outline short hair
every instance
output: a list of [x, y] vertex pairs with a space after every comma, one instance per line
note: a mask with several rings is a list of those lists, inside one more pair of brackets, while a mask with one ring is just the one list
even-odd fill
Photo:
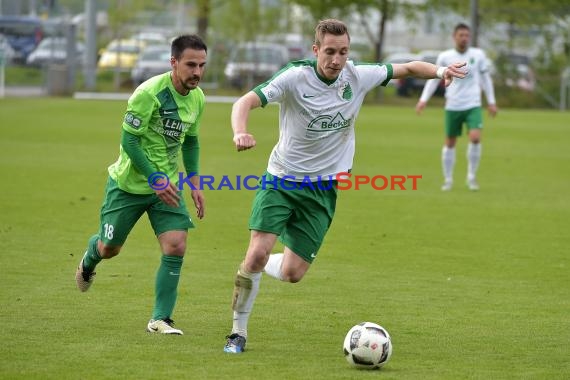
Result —
[[184, 49], [200, 50], [204, 50], [207, 54], [207, 47], [205, 43], [198, 35], [192, 34], [188, 34], [179, 36], [174, 39], [171, 44], [171, 54], [174, 58], [178, 60], [182, 56]]
[[455, 26], [453, 34], [455, 34], [460, 30], [464, 29], [470, 31], [470, 27], [467, 24], [463, 23], [459, 23]]
[[315, 37], [314, 44], [320, 47], [321, 43], [324, 38], [325, 34], [331, 34], [337, 36], [341, 36], [346, 34], [350, 43], [350, 37], [347, 26], [342, 21], [334, 19], [325, 19], [318, 23], [315, 29]]

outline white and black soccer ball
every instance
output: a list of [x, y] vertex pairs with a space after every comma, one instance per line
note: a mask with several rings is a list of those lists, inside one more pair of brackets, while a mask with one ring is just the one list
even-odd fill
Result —
[[390, 336], [386, 329], [379, 325], [371, 322], [363, 322], [352, 327], [346, 335], [343, 346], [344, 355], [349, 363], [357, 367], [362, 368], [373, 369], [382, 367], [390, 359], [392, 352], [392, 344]]

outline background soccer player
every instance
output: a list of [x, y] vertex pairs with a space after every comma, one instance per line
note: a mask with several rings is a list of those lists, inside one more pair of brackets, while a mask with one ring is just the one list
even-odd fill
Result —
[[[156, 277], [155, 304], [151, 319], [146, 327], [149, 332], [182, 335], [182, 330], [173, 327], [172, 315], [176, 300], [181, 269], [186, 247], [187, 229], [194, 228], [184, 201], [174, 182], [178, 177], [178, 157], [181, 150], [186, 173], [198, 173], [199, 161], [199, 147], [198, 134], [205, 98], [198, 85], [205, 68], [207, 53], [207, 45], [196, 35], [184, 35], [174, 39], [171, 45], [171, 71], [151, 78], [139, 86], [130, 97], [122, 125], [121, 147], [118, 160], [108, 168], [109, 177], [101, 213], [99, 232], [90, 238], [87, 250], [76, 271], [77, 286], [84, 293], [93, 283], [96, 265], [103, 259], [109, 259], [117, 255], [134, 225], [143, 213], [147, 213], [162, 251], [161, 261]], [[204, 197], [198, 186], [198, 175], [190, 179], [197, 190], [192, 190], [191, 194], [199, 219], [204, 216]], [[174, 181], [167, 183], [164, 176], [156, 176], [156, 172], [164, 173]]]
[[[481, 88], [485, 93], [487, 100], [489, 114], [494, 117], [497, 112], [493, 85], [486, 56], [483, 50], [477, 48], [469, 47], [470, 37], [470, 28], [465, 24], [460, 23], [454, 29], [453, 37], [455, 42], [455, 48], [440, 53], [435, 64], [443, 66], [459, 61], [467, 62], [467, 75], [462, 81], [456, 81], [446, 88], [445, 119], [445, 129], [446, 137], [442, 152], [442, 163], [444, 178], [443, 191], [451, 190], [453, 183], [453, 171], [455, 163], [455, 148], [457, 137], [461, 136], [463, 123], [467, 124], [469, 139], [467, 151], [468, 168], [467, 177], [467, 185], [469, 189], [475, 191], [480, 189], [476, 179], [476, 174], [481, 157], [481, 130], [483, 126], [482, 122], [481, 99]], [[427, 81], [416, 107], [416, 111], [420, 115], [438, 86], [439, 80], [435, 79]]]
[[[266, 172], [262, 180], [268, 186], [261, 186], [256, 194], [249, 223], [251, 233], [249, 247], [236, 275], [233, 302], [233, 327], [223, 350], [230, 353], [240, 353], [244, 351], [247, 335], [247, 324], [259, 287], [262, 271], [280, 280], [294, 283], [301, 280], [315, 258], [334, 216], [337, 193], [336, 186], [323, 186], [318, 180], [351, 170], [355, 147], [355, 122], [366, 93], [378, 85], [386, 85], [390, 79], [417, 76], [423, 78], [444, 78], [448, 85], [454, 77], [464, 77], [462, 62], [439, 68], [433, 64], [417, 61], [404, 64], [356, 64], [348, 60], [350, 39], [346, 25], [339, 20], [328, 19], [317, 24], [313, 49], [316, 60], [292, 62], [269, 80], [241, 97], [233, 106], [231, 120], [237, 151], [253, 148], [257, 142], [247, 130], [247, 122], [250, 110], [274, 102], [280, 103], [279, 139], [271, 154]], [[284, 253], [270, 254], [279, 236], [285, 246]], [[294, 178], [301, 182], [308, 177], [315, 181], [313, 188], [298, 184], [296, 190]], [[283, 186], [283, 177], [294, 179]]]

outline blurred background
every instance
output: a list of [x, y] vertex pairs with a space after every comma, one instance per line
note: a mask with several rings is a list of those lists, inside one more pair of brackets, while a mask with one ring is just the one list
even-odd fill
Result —
[[[316, 21], [334, 16], [348, 23], [351, 35], [351, 59], [358, 61], [399, 63], [417, 59], [434, 62], [439, 52], [453, 47], [452, 29], [460, 21], [472, 26], [472, 45], [486, 50], [494, 80], [499, 106], [506, 107], [568, 109], [570, 105], [570, 1], [550, 0], [504, 0], [499, 2], [488, 0], [361, 0], [354, 1], [330, 0], [194, 0], [0, 0], [0, 96], [22, 96], [39, 95], [68, 96], [79, 92], [102, 93], [128, 93], [149, 77], [169, 70], [170, 40], [181, 33], [197, 33], [205, 39], [209, 47], [207, 71], [201, 85], [207, 95], [239, 95], [269, 77], [288, 61], [313, 57], [311, 47]], [[420, 80], [392, 81], [388, 87], [370, 95], [366, 102], [415, 102], [425, 82]], [[445, 92], [442, 86], [436, 93], [441, 98]]]

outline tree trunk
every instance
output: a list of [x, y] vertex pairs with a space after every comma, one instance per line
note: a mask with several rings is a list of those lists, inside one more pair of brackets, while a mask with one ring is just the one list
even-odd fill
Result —
[[388, 0], [382, 0], [381, 5], [381, 15], [379, 25], [379, 34], [377, 39], [378, 43], [376, 47], [375, 58], [375, 62], [381, 62], [383, 53], [383, 47], [385, 31], [385, 27], [388, 17], [389, 7]]
[[[382, 0], [381, 3], [381, 9], [380, 7], [381, 15], [379, 25], [379, 33], [377, 41], [378, 41], [376, 48], [375, 55], [375, 62], [382, 62], [383, 49], [385, 30], [386, 23], [389, 17], [389, 0]], [[382, 100], [382, 88], [383, 87], [379, 86], [376, 91], [375, 97], [378, 102]]]
[[197, 34], [205, 41], [207, 41], [207, 33], [209, 25], [209, 19], [211, 11], [211, 7], [210, 0], [197, 0], [198, 10], [198, 18], [197, 22], [198, 28]]

